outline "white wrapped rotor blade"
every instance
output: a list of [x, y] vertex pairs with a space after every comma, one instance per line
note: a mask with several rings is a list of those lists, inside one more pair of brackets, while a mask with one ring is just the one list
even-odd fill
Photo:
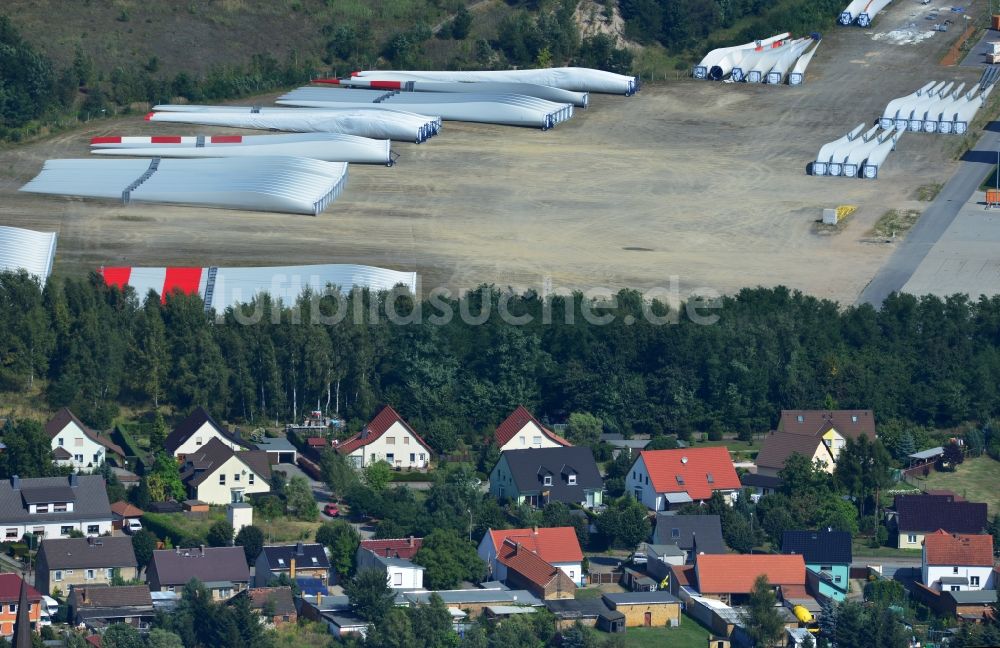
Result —
[[961, 135], [967, 132], [976, 115], [993, 90], [996, 85], [989, 85], [973, 98], [961, 104], [957, 107], [952, 131], [956, 134]]
[[208, 207], [317, 215], [339, 196], [346, 182], [348, 165], [294, 157], [257, 157], [257, 158], [118, 160], [67, 159], [47, 161], [39, 174], [19, 190], [26, 192], [114, 199], [127, 204], [134, 202], [164, 203]]
[[861, 177], [868, 179], [877, 179], [878, 175], [888, 156], [895, 148], [896, 143], [905, 131], [894, 131], [894, 136], [883, 141], [870, 152], [862, 168], [862, 172]]
[[57, 246], [57, 232], [44, 232], [8, 226], [0, 226], [0, 271], [16, 272], [22, 270], [38, 278], [40, 285], [44, 286], [51, 272]]
[[534, 97], [557, 103], [568, 103], [578, 107], [587, 107], [589, 103], [589, 92], [576, 92], [553, 87], [529, 83], [501, 82], [461, 82], [413, 80], [409, 81], [391, 81], [356, 77], [348, 79], [316, 79], [314, 83], [335, 83], [345, 87], [354, 87], [428, 93], [468, 93], [493, 95], [510, 94], [517, 94]]
[[271, 156], [290, 155], [335, 162], [393, 165], [394, 159], [390, 141], [329, 133], [297, 133], [295, 134], [250, 136], [234, 135], [212, 136], [94, 137], [91, 142], [92, 152], [97, 155], [151, 157], [218, 157]]
[[734, 51], [739, 50], [753, 50], [759, 47], [765, 47], [787, 38], [791, 35], [786, 32], [759, 41], [755, 41], [741, 45], [717, 48], [709, 52], [694, 69], [693, 76], [699, 79], [705, 79], [709, 78], [709, 73], [713, 66], [717, 66], [721, 60]]
[[298, 99], [321, 100], [331, 102], [362, 103], [366, 102], [377, 103], [397, 93], [399, 91], [391, 91], [348, 88], [336, 88], [307, 86], [295, 89], [278, 97], [279, 100], [293, 100]]
[[859, 138], [864, 130], [865, 124], [861, 123], [850, 132], [840, 138], [822, 146], [813, 165], [813, 175], [827, 175], [829, 171], [829, 165], [832, 160], [834, 152], [844, 145]]
[[857, 24], [861, 27], [870, 27], [877, 14], [881, 12], [892, 0], [869, 0], [857, 18]]
[[880, 124], [885, 128], [895, 127], [898, 131], [908, 127], [908, 119], [912, 109], [908, 111], [905, 109], [918, 98], [929, 92], [937, 86], [936, 82], [931, 81], [926, 84], [915, 92], [905, 96], [893, 99], [887, 104], [880, 119]]
[[852, 150], [876, 137], [880, 127], [876, 125], [860, 137], [854, 139], [843, 143], [833, 150], [828, 168], [828, 175], [835, 176], [840, 176], [843, 174], [844, 166]]
[[928, 107], [939, 99], [942, 93], [954, 84], [943, 82], [920, 97], [914, 100], [909, 106], [911, 110], [908, 121], [908, 129], [913, 132], [919, 132], [923, 130], [923, 124], [926, 113]]
[[857, 177], [862, 171], [862, 166], [874, 149], [886, 140], [895, 138], [895, 132], [893, 128], [863, 142], [858, 142], [856, 146], [851, 149], [842, 166], [842, 175], [845, 177]]
[[781, 84], [788, 80], [791, 70], [794, 65], [801, 57], [803, 53], [813, 42], [811, 39], [803, 39], [782, 50], [771, 66], [762, 80], [769, 84]]
[[788, 77], [788, 81], [789, 85], [799, 85], [804, 83], [806, 70], [816, 52], [821, 41], [817, 40], [814, 46], [802, 55], [795, 63]]
[[441, 125], [440, 117], [421, 115], [381, 107], [377, 104], [365, 104], [363, 108], [345, 108], [318, 110], [274, 109], [259, 112], [239, 111], [215, 112], [202, 111], [180, 112], [156, 112], [147, 116], [147, 120], [155, 122], [178, 123], [295, 132], [325, 132], [345, 134], [375, 139], [388, 139], [398, 141], [422, 142], [438, 132]]
[[807, 41], [801, 39], [796, 41], [791, 41], [778, 48], [773, 49], [756, 58], [755, 62], [750, 68], [744, 80], [749, 83], [760, 83], [765, 82], [768, 74], [771, 70], [781, 59], [785, 55], [796, 51], [801, 52], [801, 48]]
[[631, 95], [638, 91], [640, 86], [638, 78], [595, 69], [571, 67], [535, 69], [490, 71], [394, 71], [366, 70], [352, 73], [352, 77], [402, 81], [415, 80], [462, 82], [468, 81], [529, 83], [554, 87], [575, 92], [590, 92]]
[[924, 132], [933, 133], [938, 132], [941, 125], [944, 122], [943, 117], [949, 113], [953, 114], [958, 101], [961, 101], [964, 97], [965, 83], [961, 83], [952, 91], [943, 91], [937, 100], [933, 102], [926, 109], [923, 127]]
[[865, 6], [868, 2], [868, 0], [852, 0], [846, 8], [841, 13], [838, 19], [839, 24], [847, 26], [853, 24], [864, 9]]

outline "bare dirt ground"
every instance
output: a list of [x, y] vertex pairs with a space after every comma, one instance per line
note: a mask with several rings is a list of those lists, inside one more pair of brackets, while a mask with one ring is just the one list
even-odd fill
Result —
[[[56, 273], [77, 273], [105, 265], [266, 265], [320, 263], [362, 263], [420, 272], [424, 290], [440, 284], [461, 290], [483, 283], [538, 288], [547, 277], [555, 288], [667, 286], [670, 275], [679, 276], [682, 292], [705, 287], [726, 293], [748, 286], [781, 284], [850, 304], [888, 256], [891, 247], [866, 239], [873, 224], [887, 209], [923, 208], [914, 198], [917, 186], [946, 179], [953, 170], [954, 137], [907, 133], [876, 182], [807, 176], [804, 171], [820, 146], [863, 122], [871, 123], [889, 99], [908, 93], [930, 79], [975, 81], [977, 69], [937, 67], [937, 60], [961, 28], [908, 45], [872, 36], [910, 27], [930, 29], [922, 19], [928, 10], [914, 1], [902, 0], [877, 20], [873, 31], [841, 27], [827, 34], [802, 86], [794, 88], [684, 81], [645, 87], [635, 98], [592, 95], [592, 106], [550, 132], [448, 122], [439, 136], [422, 145], [395, 144], [401, 158], [396, 168], [353, 166], [345, 195], [319, 217], [114, 203], [16, 193], [49, 157], [85, 157], [90, 136], [109, 134], [209, 134], [220, 129], [147, 124], [139, 116], [101, 122], [33, 144], [0, 151], [0, 223], [60, 232]], [[861, 207], [838, 235], [819, 235], [813, 230], [823, 208], [843, 204]]]

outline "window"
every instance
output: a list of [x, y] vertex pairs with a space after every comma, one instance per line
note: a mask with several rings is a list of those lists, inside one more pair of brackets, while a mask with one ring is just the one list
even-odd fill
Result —
[[219, 598], [226, 599], [230, 598], [232, 594], [231, 588], [220, 588], [218, 591]]
[[395, 445], [395, 437], [386, 437], [386, 444], [389, 445]]
[[804, 416], [802, 415], [797, 415], [797, 422], [801, 423], [804, 422]]
[[409, 460], [411, 464], [416, 462], [416, 457], [415, 453], [410, 453], [409, 458]]
[[674, 539], [678, 539], [680, 536], [680, 529], [678, 528], [672, 528], [671, 531], [671, 538]]
[[409, 445], [410, 443], [410, 437], [406, 436], [405, 435], [402, 439], [403, 441], [403, 445]]
[[980, 586], [980, 577], [978, 576], [971, 576], [970, 579], [970, 585], [976, 587]]
[[820, 570], [820, 571], [824, 571], [828, 572], [832, 571], [832, 566], [828, 565], [821, 565]]
[[419, 456], [420, 461], [425, 461], [425, 457], [426, 457], [425, 453], [420, 453]]
[[649, 478], [647, 474], [645, 477], [644, 475], [645, 483], [647, 486], [649, 483]]
[[100, 532], [99, 525], [93, 524], [95, 525], [88, 525], [87, 529], [87, 533], [90, 534], [99, 534]]
[[169, 586], [165, 589], [170, 592], [174, 592], [175, 590], [175, 586]]
[[63, 580], [63, 572], [60, 570], [56, 570], [54, 573], [54, 581], [59, 582]]
[[93, 569], [87, 569], [86, 572], [85, 576], [86, 580], [91, 580], [95, 578], [96, 574], [95, 570]]
[[575, 485], [577, 482], [577, 477], [575, 474], [571, 474], [567, 476], [567, 483], [570, 485]]
[[857, 415], [853, 415], [852, 414], [851, 419], [853, 423], [857, 423], [858, 421], [858, 417]]
[[537, 435], [533, 437], [533, 444], [537, 445], [541, 445], [541, 435]]
[[248, 481], [249, 485], [254, 485], [255, 483], [255, 474], [251, 472], [248, 476]]
[[960, 591], [960, 587], [958, 586], [954, 586], [954, 585], [950, 587], [950, 591]]
[[234, 473], [233, 477], [233, 481], [236, 482], [240, 482], [241, 478], [241, 474], [239, 473]]
[[64, 440], [61, 436], [58, 440], [58, 444], [60, 447], [64, 447]]
[[71, 525], [65, 525], [60, 527], [60, 534], [64, 536], [68, 536], [73, 530], [73, 526]]
[[105, 576], [108, 581], [112, 581], [114, 574], [114, 569], [112, 568], [109, 568], [105, 569]]
[[202, 437], [198, 436], [200, 437], [196, 437], [195, 441], [197, 446], [203, 445], [202, 444]]
[[5, 532], [5, 540], [14, 540], [18, 539], [19, 535], [17, 528], [7, 528]]
[[547, 486], [551, 486], [552, 484], [552, 479], [551, 475], [545, 475], [543, 478], [543, 484]]
[[96, 452], [98, 453], [94, 453], [92, 462], [96, 464], [101, 462], [100, 461], [101, 456], [100, 452]]
[[74, 457], [74, 461], [78, 463], [83, 463], [84, 459], [82, 454], [75, 454]]
[[386, 456], [386, 461], [391, 464], [395, 463], [394, 462], [394, 453], [387, 453]]
[[225, 485], [226, 483], [226, 479], [225, 474], [220, 474], [219, 477], [219, 485]]
[[62, 512], [66, 512], [68, 509], [68, 505], [65, 502], [53, 503], [53, 512], [57, 513]]
[[78, 437], [74, 439], [74, 445], [77, 447], [82, 447], [83, 445], [83, 439], [82, 437]]
[[526, 444], [526, 437], [522, 435], [518, 438], [520, 438], [521, 446], [527, 445]]
[[396, 586], [402, 586], [402, 573], [395, 573], [394, 576], [393, 580], [393, 584]]
[[575, 581], [576, 580], [575, 576], [575, 572], [574, 570], [570, 570], [569, 573], [569, 577], [573, 580]]
[[40, 504], [36, 505], [36, 513], [48, 513], [49, 511], [49, 504]]
[[15, 614], [17, 609], [17, 605], [15, 604], [10, 604], [9, 603], [8, 608], [9, 613], [14, 614]]
[[953, 574], [957, 574], [959, 573], [959, 569], [957, 566], [953, 566]]
[[907, 539], [908, 543], [916, 543], [917, 539], [917, 538], [916, 534], [909, 534]]

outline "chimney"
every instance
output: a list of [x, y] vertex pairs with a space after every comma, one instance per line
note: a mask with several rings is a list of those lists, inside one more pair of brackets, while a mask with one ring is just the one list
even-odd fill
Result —
[[199, 547], [201, 554], [202, 557], [206, 556], [205, 555], [205, 546], [204, 544], [200, 544]]
[[78, 476], [75, 472], [69, 475], [69, 486], [72, 488], [76, 488], [78, 485]]
[[13, 475], [11, 478], [11, 485], [13, 490], [20, 490], [21, 485], [21, 481], [19, 475]]
[[81, 592], [80, 596], [81, 602], [86, 603], [87, 601], [87, 589], [85, 588], [81, 588]]
[[88, 535], [87, 540], [88, 545], [93, 546], [94, 546], [94, 538], [93, 536], [89, 536]]
[[293, 556], [290, 561], [290, 573], [289, 577], [294, 580], [296, 575], [296, 558]]
[[415, 539], [413, 535], [410, 535], [408, 539], [408, 543], [411, 548], [415, 546]]
[[316, 609], [319, 611], [323, 610], [322, 609], [321, 604], [322, 606], [322, 593], [318, 591], [317, 590], [316, 597]]
[[296, 545], [295, 555], [301, 556], [304, 555], [304, 543], [300, 541]]
[[539, 526], [535, 525], [532, 527], [532, 531], [533, 535], [537, 536], [538, 534], [538, 527]]

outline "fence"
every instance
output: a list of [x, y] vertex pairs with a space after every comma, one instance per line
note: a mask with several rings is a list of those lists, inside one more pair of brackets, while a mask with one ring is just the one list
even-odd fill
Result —
[[620, 571], [613, 571], [611, 572], [592, 572], [588, 574], [588, 580], [590, 584], [617, 584], [621, 579], [624, 573]]

